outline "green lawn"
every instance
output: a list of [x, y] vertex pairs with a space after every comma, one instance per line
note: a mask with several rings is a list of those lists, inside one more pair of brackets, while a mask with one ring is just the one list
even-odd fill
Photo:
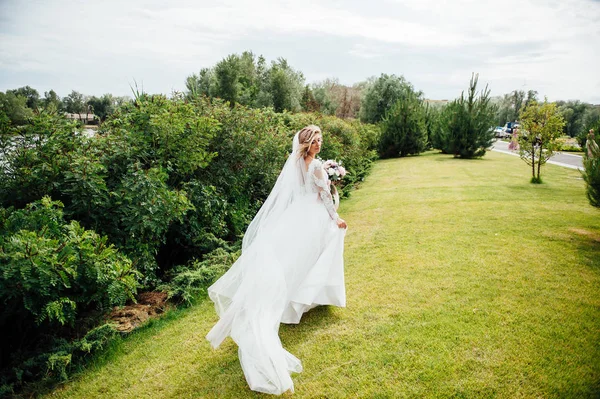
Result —
[[[299, 326], [281, 326], [280, 334], [284, 346], [303, 361], [305, 371], [295, 376], [295, 398], [315, 397], [536, 398], [583, 398], [600, 396], [600, 210], [592, 208], [585, 197], [584, 184], [578, 171], [547, 164], [542, 171], [543, 185], [530, 185], [529, 168], [519, 158], [492, 152], [480, 160], [458, 160], [446, 155], [430, 153], [415, 157], [377, 162], [368, 180], [343, 203], [340, 212], [350, 225], [346, 240], [346, 266], [347, 308], [320, 307], [306, 314]], [[230, 339], [218, 350], [212, 350], [204, 337], [217, 319], [212, 304], [206, 301], [194, 307], [178, 312], [131, 335], [79, 377], [47, 396], [61, 398], [232, 398], [262, 396], [248, 390], [237, 357], [237, 348]]]

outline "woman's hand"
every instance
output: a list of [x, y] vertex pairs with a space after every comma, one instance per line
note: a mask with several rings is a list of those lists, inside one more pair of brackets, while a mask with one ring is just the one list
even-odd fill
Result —
[[345, 228], [343, 229], [347, 228], [347, 224], [346, 223], [343, 219], [339, 218], [337, 220], [337, 224], [339, 228]]

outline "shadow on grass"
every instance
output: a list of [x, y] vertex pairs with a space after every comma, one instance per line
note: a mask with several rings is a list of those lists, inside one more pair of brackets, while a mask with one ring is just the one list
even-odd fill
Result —
[[313, 332], [317, 329], [325, 324], [329, 325], [334, 324], [339, 321], [339, 317], [332, 311], [333, 307], [331, 306], [318, 306], [304, 314], [299, 324], [281, 324], [279, 331], [295, 341], [301, 340], [303, 338], [309, 333]]
[[566, 229], [552, 230], [542, 234], [546, 239], [558, 242], [566, 248], [575, 247], [578, 253], [584, 260], [580, 264], [589, 266], [593, 270], [597, 272], [600, 271], [600, 247], [600, 232], [593, 228], [577, 226], [579, 227], [570, 227]]
[[596, 271], [600, 270], [600, 233], [594, 232], [586, 229], [578, 228], [571, 228], [569, 229], [572, 234], [569, 243], [574, 243], [580, 253], [584, 256], [587, 261], [586, 263], [589, 265]]
[[493, 162], [493, 160], [484, 157], [476, 158], [465, 158], [455, 157], [451, 154], [446, 154], [435, 153], [430, 155], [446, 155], [443, 157], [439, 156], [435, 158], [436, 163], [437, 162], [444, 162], [453, 161], [462, 163], [475, 162]]

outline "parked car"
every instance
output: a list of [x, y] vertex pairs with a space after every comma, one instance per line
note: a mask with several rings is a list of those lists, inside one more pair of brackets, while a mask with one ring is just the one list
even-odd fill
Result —
[[515, 129], [519, 129], [521, 125], [515, 122], [507, 122], [503, 128], [502, 126], [502, 132], [498, 132], [495, 137], [506, 138], [510, 138]]

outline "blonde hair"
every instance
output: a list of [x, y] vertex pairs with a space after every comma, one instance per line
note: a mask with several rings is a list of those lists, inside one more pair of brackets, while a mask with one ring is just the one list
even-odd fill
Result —
[[299, 144], [298, 151], [298, 155], [304, 158], [308, 155], [313, 139], [316, 134], [322, 134], [322, 133], [319, 127], [315, 125], [308, 125], [299, 131], [298, 138]]

